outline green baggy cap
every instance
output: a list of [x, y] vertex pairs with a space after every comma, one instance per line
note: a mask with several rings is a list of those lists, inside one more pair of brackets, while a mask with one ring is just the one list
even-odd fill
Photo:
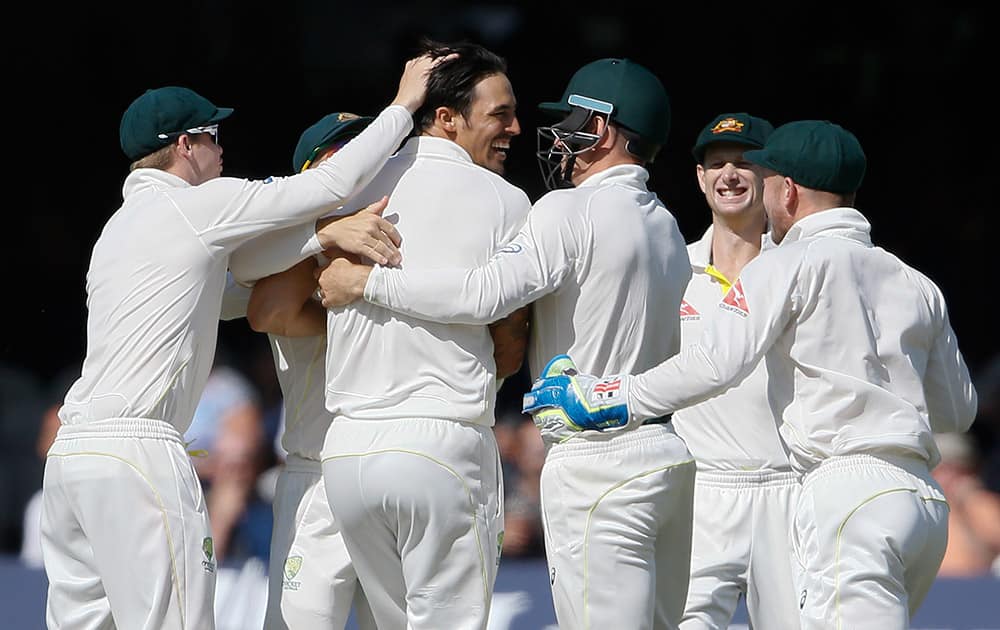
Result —
[[293, 153], [293, 172], [297, 173], [302, 171], [308, 162], [312, 162], [319, 150], [333, 143], [342, 137], [357, 135], [375, 118], [371, 117], [362, 117], [352, 113], [344, 112], [335, 112], [325, 116], [305, 130], [301, 135]]
[[702, 164], [707, 148], [710, 144], [723, 142], [743, 145], [756, 149], [762, 148], [774, 129], [773, 125], [765, 119], [749, 115], [748, 113], [725, 113], [716, 117], [701, 130], [692, 151], [697, 163]]
[[763, 148], [744, 153], [744, 158], [792, 179], [798, 184], [813, 189], [842, 194], [855, 192], [861, 185], [866, 169], [866, 157], [858, 139], [850, 132], [836, 124], [823, 120], [804, 120], [788, 123], [777, 128], [768, 138]]
[[174, 85], [148, 90], [132, 102], [124, 113], [120, 125], [120, 146], [129, 159], [134, 161], [156, 151], [171, 142], [176, 135], [189, 129], [216, 124], [233, 113], [233, 108], [220, 108], [190, 89]]

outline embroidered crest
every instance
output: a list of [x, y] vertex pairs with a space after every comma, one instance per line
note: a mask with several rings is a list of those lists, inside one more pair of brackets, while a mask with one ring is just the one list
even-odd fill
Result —
[[718, 134], [730, 132], [737, 133], [742, 133], [743, 131], [744, 123], [734, 118], [730, 117], [719, 121], [711, 130], [711, 134]]

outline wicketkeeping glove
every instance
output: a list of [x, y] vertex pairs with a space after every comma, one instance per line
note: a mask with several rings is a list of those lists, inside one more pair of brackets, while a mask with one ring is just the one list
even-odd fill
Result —
[[531, 415], [545, 437], [557, 441], [565, 440], [577, 432], [586, 430], [611, 431], [622, 429], [628, 425], [629, 415], [627, 406], [629, 375], [623, 374], [600, 377], [579, 373], [572, 359], [564, 353], [551, 359], [528, 393], [524, 395], [522, 411]]

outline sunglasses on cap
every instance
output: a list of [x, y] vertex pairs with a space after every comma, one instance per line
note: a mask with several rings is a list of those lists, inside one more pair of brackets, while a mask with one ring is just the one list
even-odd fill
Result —
[[220, 128], [218, 124], [202, 126], [192, 128], [177, 132], [168, 133], [160, 133], [157, 137], [162, 140], [172, 140], [184, 134], [207, 134], [211, 136], [212, 140], [215, 144], [219, 144], [220, 140]]

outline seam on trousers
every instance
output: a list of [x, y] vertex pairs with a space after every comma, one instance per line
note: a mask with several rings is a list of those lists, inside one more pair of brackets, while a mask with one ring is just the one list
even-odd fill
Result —
[[694, 458], [684, 461], [642, 472], [619, 482], [600, 495], [588, 512], [587, 521], [584, 536], [584, 577], [583, 604], [584, 628], [589, 629], [589, 542], [590, 529], [594, 512], [605, 497], [632, 481], [655, 473], [665, 471], [680, 466], [695, 462]]
[[882, 491], [864, 500], [858, 505], [847, 515], [838, 528], [837, 533], [835, 559], [835, 604], [836, 626], [838, 630], [842, 629], [842, 621], [840, 603], [840, 563], [841, 541], [842, 535], [847, 523], [854, 514], [863, 507], [877, 499], [889, 494], [904, 492], [917, 492], [913, 489], [909, 488], [897, 488]]

